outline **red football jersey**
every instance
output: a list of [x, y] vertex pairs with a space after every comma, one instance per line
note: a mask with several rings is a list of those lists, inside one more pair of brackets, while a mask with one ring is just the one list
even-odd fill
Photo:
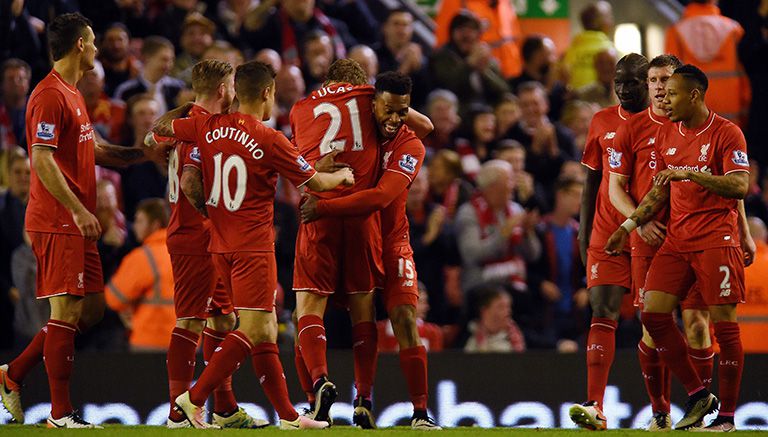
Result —
[[[170, 153], [168, 167], [168, 198], [171, 209], [171, 213], [167, 233], [167, 246], [170, 254], [187, 255], [207, 255], [210, 241], [210, 224], [189, 202], [181, 191], [180, 184], [183, 168], [187, 166], [192, 166], [202, 171], [199, 150], [196, 143], [177, 141], [174, 148]], [[209, 115], [208, 111], [197, 105], [193, 105], [188, 114], [191, 118], [202, 115]]]
[[337, 162], [348, 164], [354, 171], [355, 183], [352, 187], [341, 186], [332, 191], [314, 194], [321, 198], [332, 198], [373, 187], [377, 179], [377, 163], [378, 159], [377, 130], [372, 111], [373, 87], [369, 85], [357, 86], [342, 83], [330, 85], [314, 91], [308, 96], [295, 104], [290, 113], [290, 121], [294, 142], [303, 156], [312, 164], [333, 150], [344, 150], [336, 158]]
[[239, 251], [274, 251], [273, 207], [278, 173], [300, 187], [317, 173], [282, 133], [265, 126], [255, 117], [240, 113], [203, 116], [173, 120], [174, 135], [178, 140], [196, 143], [200, 153], [207, 209], [213, 229], [209, 251], [213, 253], [227, 253]]
[[[732, 172], [750, 172], [745, 138], [741, 130], [730, 121], [710, 111], [710, 115], [703, 125], [694, 129], [687, 129], [680, 123], [668, 123], [661, 127], [656, 139], [657, 171], [668, 169], [707, 173], [716, 176], [725, 175]], [[737, 200], [722, 197], [689, 180], [671, 182], [670, 191], [670, 217], [665, 244], [674, 252], [689, 252], [724, 246], [740, 246]]]
[[[420, 170], [424, 161], [425, 151], [423, 144], [413, 131], [403, 126], [395, 137], [382, 145], [384, 153], [382, 163], [382, 169], [400, 174], [407, 178], [410, 186]], [[384, 249], [400, 245], [410, 245], [409, 234], [409, 224], [406, 213], [407, 189], [396, 197], [381, 213], [381, 223]]]
[[[85, 207], [93, 213], [96, 207], [95, 146], [93, 129], [90, 122], [83, 97], [76, 88], [66, 83], [56, 71], [52, 70], [34, 89], [29, 99], [26, 112], [26, 137], [30, 150], [35, 144], [55, 148], [53, 156], [70, 189]], [[26, 211], [25, 225], [27, 231], [81, 235], [73, 220], [72, 213], [51, 194], [44, 186], [36, 173], [33, 165], [31, 169], [30, 196]]]
[[593, 225], [589, 246], [602, 250], [611, 234], [621, 225], [625, 218], [619, 211], [614, 208], [610, 201], [609, 194], [609, 170], [618, 166], [616, 151], [613, 147], [617, 127], [628, 119], [632, 114], [625, 110], [618, 104], [604, 109], [595, 114], [591, 122], [588, 133], [584, 153], [582, 159], [582, 164], [593, 170], [602, 171], [602, 177], [598, 195], [596, 201]]
[[[617, 166], [611, 168], [610, 172], [624, 176], [628, 178], [628, 192], [638, 206], [643, 198], [651, 189], [653, 185], [653, 177], [656, 172], [656, 152], [655, 147], [656, 139], [659, 128], [669, 121], [667, 117], [653, 114], [650, 105], [646, 110], [633, 115], [629, 120], [618, 127], [613, 144]], [[651, 246], [644, 242], [637, 232], [630, 234], [630, 241], [632, 254], [638, 256], [653, 256], [658, 248]], [[665, 224], [668, 218], [668, 212], [666, 208], [658, 213], [655, 219]]]

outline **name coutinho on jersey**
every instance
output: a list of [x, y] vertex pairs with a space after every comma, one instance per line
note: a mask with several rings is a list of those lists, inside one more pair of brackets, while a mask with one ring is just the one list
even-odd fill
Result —
[[206, 132], [205, 137], [207, 144], [222, 139], [228, 139], [239, 143], [245, 147], [251, 154], [254, 159], [261, 159], [264, 154], [263, 150], [259, 147], [259, 143], [252, 139], [248, 133], [239, 129], [232, 127], [220, 127], [210, 131]]

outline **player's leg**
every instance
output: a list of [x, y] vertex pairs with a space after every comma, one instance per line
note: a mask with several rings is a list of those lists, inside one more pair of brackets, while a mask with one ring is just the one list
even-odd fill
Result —
[[[687, 299], [681, 302], [683, 327], [688, 344], [688, 351], [692, 361], [705, 387], [710, 388], [712, 381], [714, 354], [711, 340], [709, 327], [710, 323], [709, 312], [707, 309], [697, 308], [691, 308], [687, 306]], [[700, 292], [695, 294], [700, 297]]]
[[352, 328], [354, 367], [354, 372], [356, 395], [354, 402], [353, 424], [365, 429], [375, 429], [375, 421], [372, 411], [372, 389], [375, 377], [378, 355], [378, 334], [375, 321], [374, 292], [369, 293], [358, 293], [348, 295], [348, 305]]
[[[313, 387], [312, 378], [305, 363], [299, 343], [298, 334], [298, 330], [295, 330], [294, 339], [294, 362], [300, 384], [307, 398], [309, 404], [312, 405], [315, 403], [315, 395]], [[292, 319], [294, 326], [298, 326], [298, 319], [297, 312], [295, 309], [292, 313]]]
[[299, 345], [304, 363], [311, 378], [315, 401], [311, 412], [306, 416], [323, 421], [330, 420], [329, 411], [337, 396], [336, 386], [328, 378], [328, 372], [326, 354], [327, 341], [323, 318], [327, 304], [327, 296], [309, 292], [297, 292], [298, 339]]

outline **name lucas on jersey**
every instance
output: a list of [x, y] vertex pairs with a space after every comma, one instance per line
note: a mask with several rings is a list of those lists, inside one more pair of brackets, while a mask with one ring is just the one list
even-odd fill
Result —
[[221, 139], [228, 139], [239, 143], [245, 147], [251, 154], [254, 159], [259, 160], [264, 156], [263, 150], [259, 147], [259, 143], [252, 139], [248, 133], [239, 129], [232, 127], [219, 127], [211, 131], [206, 132], [205, 137], [206, 141], [208, 144]]

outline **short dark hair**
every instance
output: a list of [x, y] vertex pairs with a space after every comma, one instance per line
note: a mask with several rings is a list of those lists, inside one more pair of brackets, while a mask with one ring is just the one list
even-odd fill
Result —
[[53, 60], [57, 61], [65, 57], [75, 46], [79, 38], [84, 38], [86, 34], [86, 29], [92, 26], [91, 21], [87, 18], [79, 13], [67, 13], [55, 17], [48, 26], [47, 33], [48, 42]]
[[533, 57], [536, 53], [544, 47], [544, 40], [546, 36], [539, 34], [532, 34], [527, 36], [524, 40], [521, 48], [521, 52], [524, 62], [529, 62]]
[[237, 67], [235, 74], [235, 88], [238, 99], [243, 102], [251, 102], [257, 100], [265, 89], [270, 86], [273, 86], [276, 73], [272, 66], [263, 62], [253, 61], [249, 61]]
[[573, 186], [583, 187], [583, 182], [575, 178], [569, 177], [562, 177], [556, 180], [555, 187], [555, 192], [558, 192], [570, 190]]
[[145, 213], [151, 222], [160, 221], [162, 229], [168, 227], [169, 217], [168, 207], [165, 199], [159, 198], [149, 198], [140, 201], [136, 208], [136, 213], [141, 212]]
[[408, 14], [412, 16], [413, 18], [413, 13], [409, 10], [407, 8], [401, 7], [397, 7], [397, 8], [390, 10], [386, 15], [384, 22], [388, 21], [390, 18], [396, 14]]
[[621, 58], [616, 65], [616, 71], [620, 68], [625, 68], [645, 79], [646, 79], [648, 75], [649, 63], [646, 57], [640, 54], [634, 53], [629, 53]]
[[692, 84], [693, 88], [698, 89], [704, 94], [708, 88], [708, 80], [706, 74], [700, 69], [694, 65], [690, 64], [686, 64], [674, 70], [674, 74], [678, 74], [685, 78], [685, 80]]
[[153, 56], [157, 53], [163, 48], [167, 48], [174, 51], [174, 47], [170, 40], [166, 38], [159, 36], [153, 35], [145, 38], [141, 49], [141, 53], [142, 57], [149, 57]]
[[449, 34], [452, 34], [456, 29], [464, 27], [471, 27], [477, 30], [481, 30], [481, 23], [475, 14], [468, 10], [462, 8], [451, 20], [449, 26]]
[[109, 24], [104, 31], [104, 35], [110, 31], [114, 29], [118, 29], [123, 31], [128, 36], [129, 40], [131, 36], [130, 30], [128, 28], [124, 23], [120, 22], [112, 22], [114, 23]]
[[325, 86], [330, 82], [349, 83], [353, 85], [364, 85], [368, 83], [367, 74], [359, 63], [352, 59], [347, 58], [334, 61], [329, 68], [325, 82]]
[[208, 96], [213, 94], [224, 80], [224, 79], [235, 71], [229, 63], [210, 59], [212, 60], [204, 60], [199, 62], [193, 66], [191, 74], [191, 79], [193, 91], [197, 94]]
[[409, 76], [403, 74], [395, 71], [387, 71], [376, 76], [375, 89], [376, 94], [380, 94], [386, 92], [397, 95], [406, 95], [411, 93], [412, 89], [412, 82]]
[[674, 55], [670, 54], [663, 54], [655, 57], [651, 60], [649, 64], [649, 68], [658, 68], [671, 67], [675, 70], [683, 65], [679, 58]]
[[528, 81], [521, 83], [518, 87], [517, 94], [518, 98], [525, 92], [541, 91], [546, 98], [547, 96], [546, 89], [543, 84], [537, 81]]
[[29, 64], [25, 61], [18, 58], [10, 58], [2, 63], [2, 67], [0, 67], [0, 77], [4, 78], [6, 71], [10, 69], [24, 69], [28, 75], [31, 75], [31, 68]]

